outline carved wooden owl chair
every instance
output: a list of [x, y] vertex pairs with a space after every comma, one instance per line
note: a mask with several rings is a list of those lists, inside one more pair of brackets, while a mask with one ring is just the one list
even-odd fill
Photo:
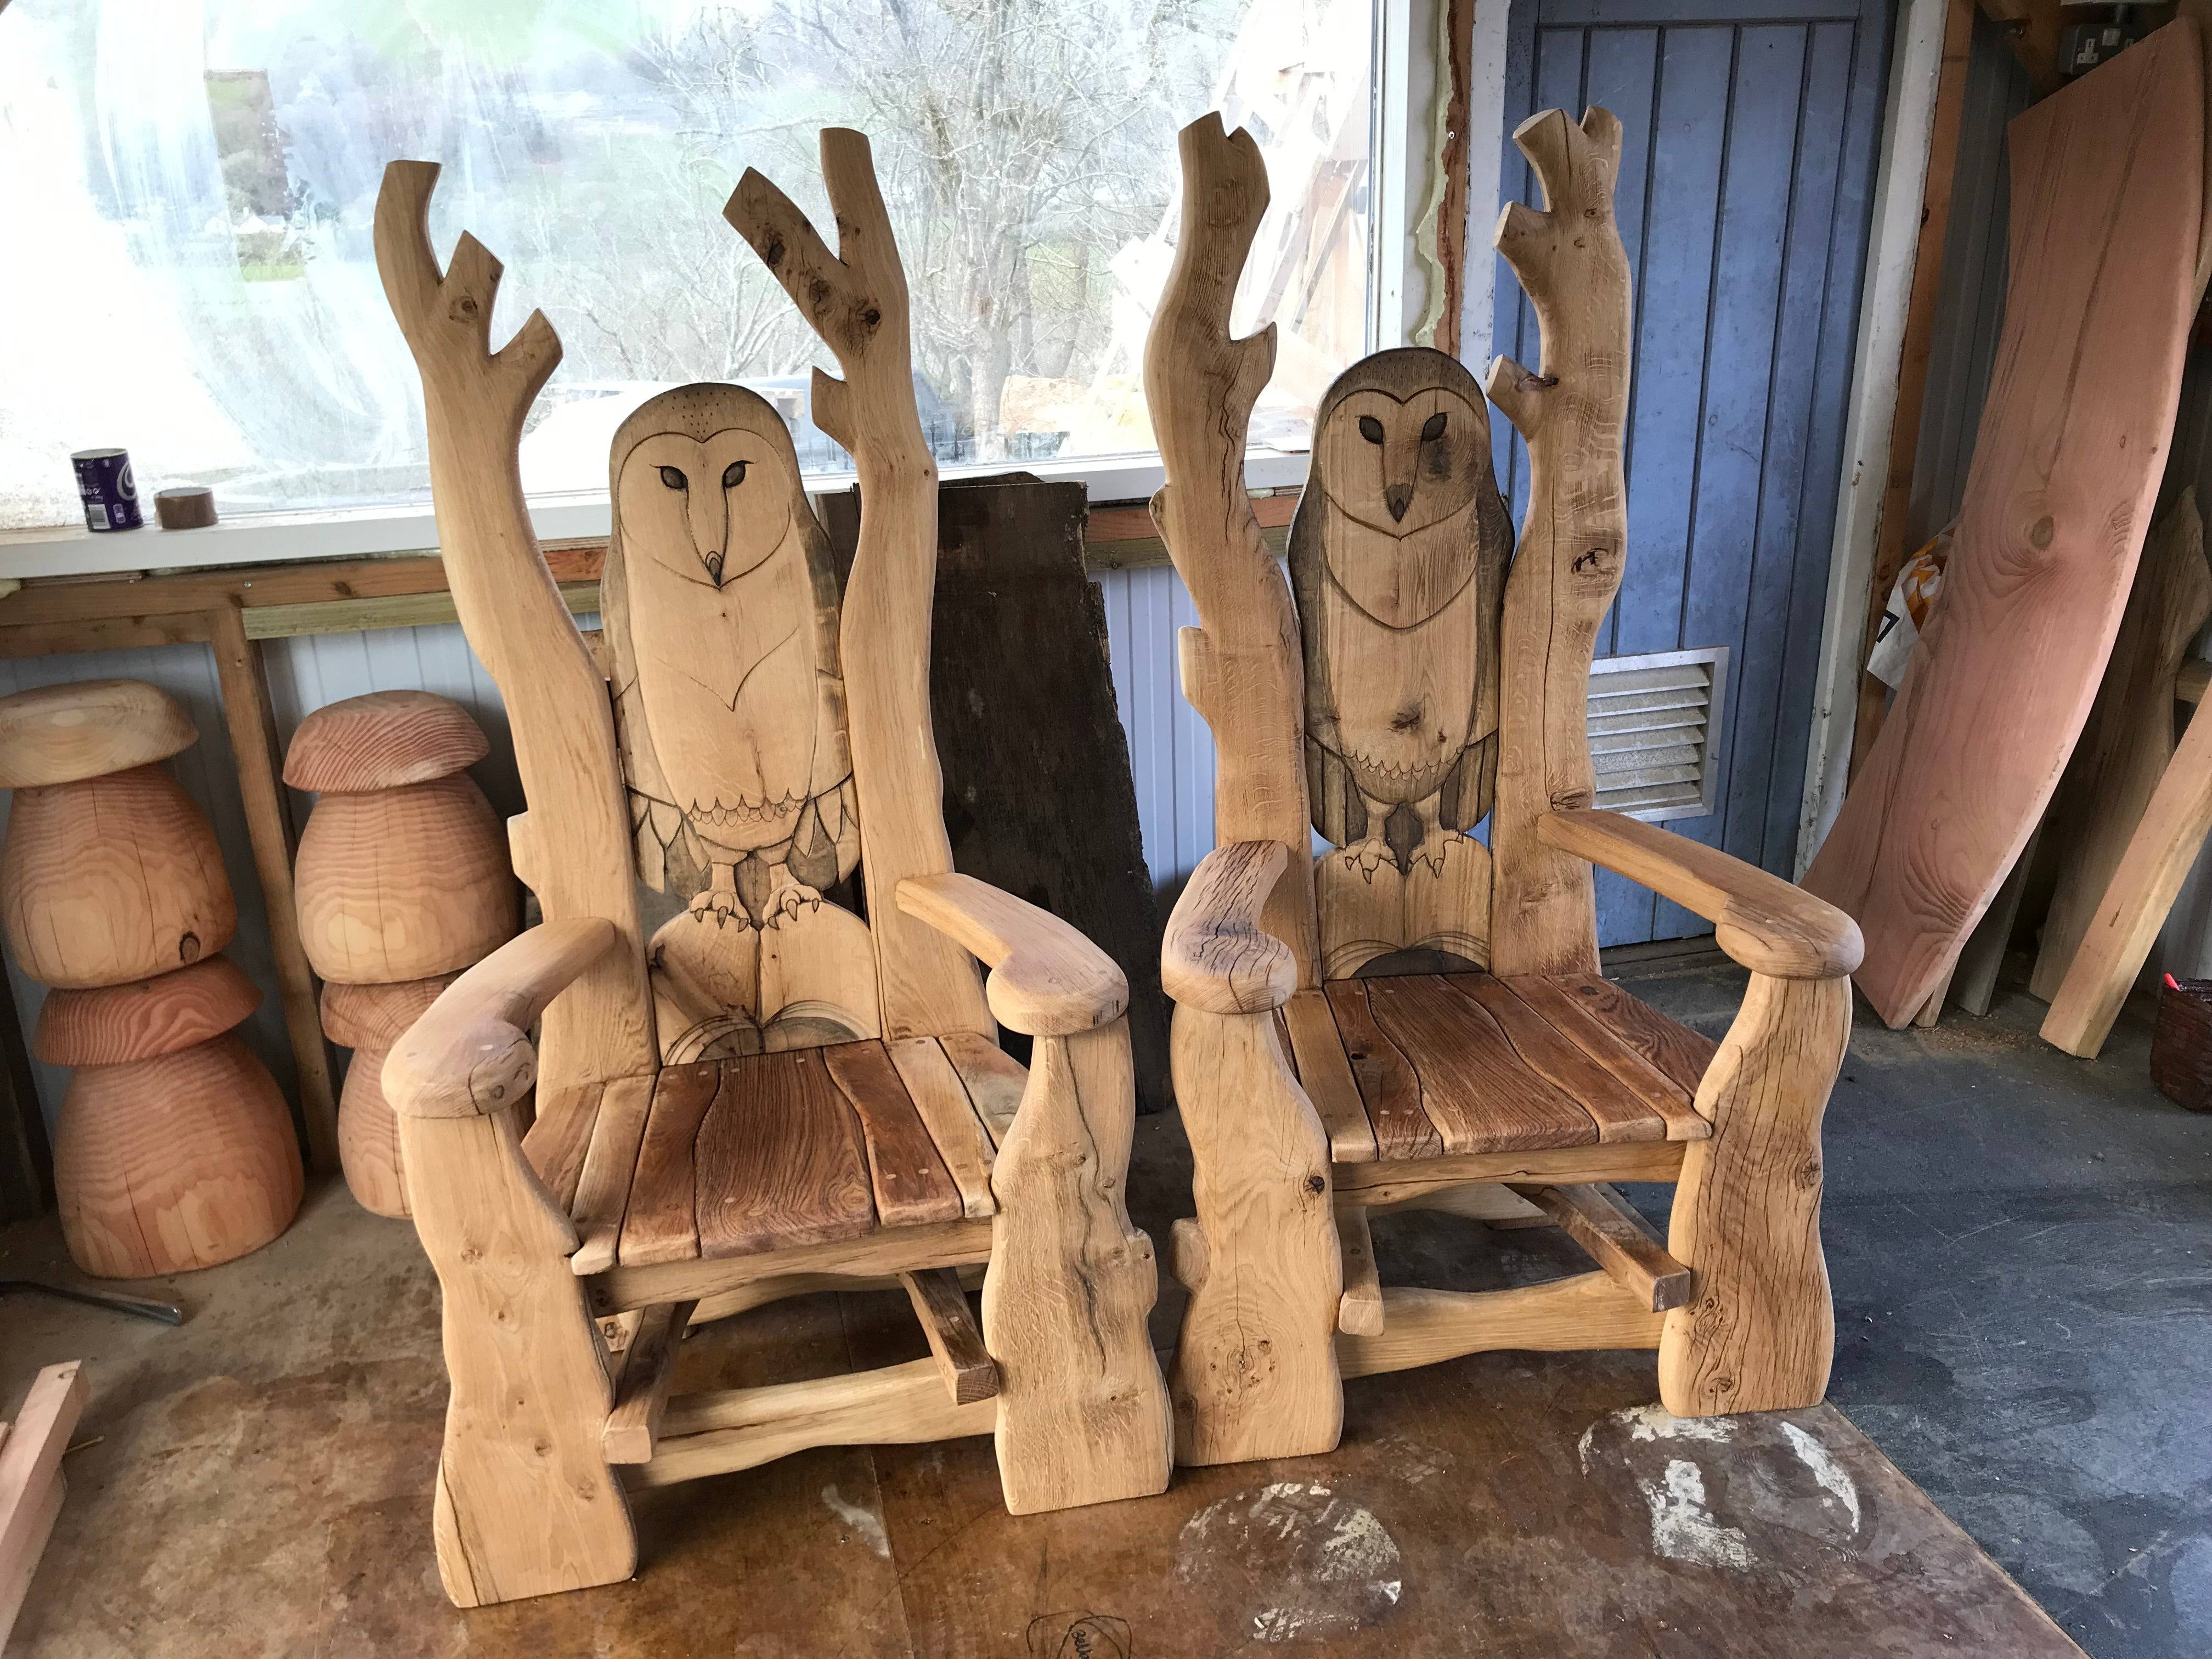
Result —
[[[1106, 956], [1054, 917], [951, 871], [927, 689], [938, 481], [913, 400], [906, 285], [864, 137], [833, 130], [821, 143], [838, 253], [775, 186], [749, 171], [726, 212], [837, 356], [846, 378], [815, 377], [812, 417], [854, 454], [864, 500], [857, 556], [842, 599], [783, 422], [763, 399], [735, 386], [688, 386], [652, 398], [617, 434], [598, 653], [572, 623], [532, 532], [515, 456], [525, 414], [560, 355], [542, 313], [495, 354], [487, 336], [500, 265], [466, 234], [441, 276], [426, 234], [434, 165], [393, 162], [379, 199], [375, 241], [386, 290], [423, 377], [439, 532], [461, 623], [505, 695], [529, 810], [509, 826], [515, 862], [545, 920], [459, 978], [392, 1052], [384, 1082], [399, 1117], [416, 1225], [441, 1283], [451, 1400], [434, 1512], [441, 1575], [453, 1600], [468, 1606], [625, 1579], [636, 1561], [626, 1491], [755, 1466], [807, 1446], [994, 1435], [1006, 1504], [1019, 1513], [1160, 1492], [1170, 1474], [1170, 1415], [1145, 1322], [1157, 1288], [1152, 1249], [1123, 1204], [1134, 1108], [1122, 976]], [[848, 1376], [669, 1397], [672, 1360], [687, 1326], [804, 1291], [904, 1283], [933, 1357]], [[1001, 1024], [1035, 1038], [1028, 1071], [998, 1048]], [[957, 1270], [986, 1262], [979, 1330]]]
[[[1662, 1404], [1685, 1416], [1808, 1406], [1826, 1391], [1833, 1320], [1819, 1237], [1820, 1121], [1845, 1046], [1859, 933], [1844, 914], [1711, 848], [1596, 810], [1584, 712], [1595, 635], [1620, 583], [1626, 543], [1622, 453], [1631, 350], [1629, 271], [1611, 213], [1620, 126], [1596, 108], [1578, 125], [1553, 110], [1516, 134], [1545, 187], [1547, 209], [1509, 208], [1496, 240], [1532, 297], [1543, 331], [1540, 374], [1500, 358], [1487, 386], [1531, 452], [1530, 505], [1516, 554], [1492, 477], [1486, 398], [1455, 361], [1430, 349], [1385, 351], [1347, 370], [1319, 407], [1309, 480], [1291, 530], [1288, 585], [1261, 543], [1240, 480], [1246, 417], [1273, 365], [1273, 332], [1231, 340], [1229, 302], [1268, 193], [1257, 146], [1209, 118], [1182, 133], [1182, 234], [1146, 349], [1146, 384], [1168, 478], [1152, 509], [1200, 617], [1181, 638], [1183, 689], [1216, 737], [1218, 838], [1172, 913], [1164, 948], [1175, 1089], [1194, 1151], [1195, 1218], [1176, 1224], [1170, 1264], [1191, 1293], [1170, 1380], [1179, 1460], [1205, 1464], [1328, 1450], [1342, 1430], [1342, 1380], [1493, 1349], [1657, 1348]], [[1592, 866], [1612, 868], [1715, 922], [1720, 945], [1753, 975], [1740, 1014], [1717, 1048], [1599, 975]], [[1595, 1261], [1594, 1271], [1548, 1283], [1480, 1293], [1380, 1286], [1367, 1212], [1408, 1207], [1559, 1224]], [[1671, 1227], [1663, 1244], [1607, 1182], [1675, 1182]], [[1488, 847], [1464, 833], [1488, 817]]]

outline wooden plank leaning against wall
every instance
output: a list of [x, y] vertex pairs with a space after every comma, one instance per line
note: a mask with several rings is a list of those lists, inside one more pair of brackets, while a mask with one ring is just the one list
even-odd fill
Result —
[[[137, 647], [204, 644], [214, 652], [255, 866], [261, 883], [289, 1045], [301, 1080], [301, 1109], [311, 1164], [319, 1171], [336, 1170], [336, 1103], [331, 1060], [314, 1011], [319, 988], [300, 943], [290, 885], [295, 839], [288, 793], [277, 781], [278, 737], [260, 651], [264, 640], [452, 623], [456, 618], [441, 561], [434, 556], [237, 567], [187, 574], [33, 580], [0, 599], [0, 659], [18, 659]], [[7, 1176], [0, 1218], [34, 1214], [45, 1205], [47, 1153], [27, 1073], [19, 1072], [7, 1147], [0, 1149]], [[1165, 566], [1169, 562], [1144, 506], [1136, 504], [1096, 508], [1086, 525], [1085, 567], [1091, 572]], [[576, 614], [597, 611], [604, 541], [549, 544], [546, 552], [565, 604]], [[1255, 501], [1265, 543], [1279, 555], [1297, 495], [1293, 489]], [[1, 1024], [14, 1031], [12, 1011]]]

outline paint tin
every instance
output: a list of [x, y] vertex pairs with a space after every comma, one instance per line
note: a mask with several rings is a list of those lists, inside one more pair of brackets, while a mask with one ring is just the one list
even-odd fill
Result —
[[71, 454], [88, 529], [95, 532], [139, 528], [143, 524], [128, 451], [119, 448], [104, 448], [76, 452]]

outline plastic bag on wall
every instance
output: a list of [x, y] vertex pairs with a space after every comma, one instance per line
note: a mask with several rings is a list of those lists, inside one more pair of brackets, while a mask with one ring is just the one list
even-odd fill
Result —
[[1900, 684], [1939, 594], [1953, 534], [1948, 526], [1906, 560], [1890, 595], [1876, 639], [1867, 660], [1867, 672], [1893, 689]]

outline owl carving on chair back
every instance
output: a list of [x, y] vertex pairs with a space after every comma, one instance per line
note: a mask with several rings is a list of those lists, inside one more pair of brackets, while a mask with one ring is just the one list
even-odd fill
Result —
[[605, 638], [641, 879], [682, 907], [655, 932], [647, 955], [664, 1059], [681, 1062], [877, 1035], [873, 951], [864, 923], [823, 897], [856, 868], [860, 847], [838, 647], [839, 598], [827, 538], [807, 501], [789, 431], [769, 403], [739, 386], [696, 383], [653, 397], [618, 428], [611, 455], [612, 526], [602, 585]]
[[1391, 951], [1427, 945], [1480, 963], [1487, 958], [1488, 853], [1465, 835], [1489, 812], [1496, 778], [1498, 712], [1498, 623], [1512, 528], [1493, 480], [1486, 403], [1471, 374], [1451, 356], [1417, 347], [1377, 353], [1352, 366], [1331, 386], [1316, 414], [1310, 473], [1290, 532], [1289, 561], [1304, 646], [1306, 764], [1312, 825], [1338, 850], [1322, 854], [1316, 868], [1325, 966], [1334, 977]]

